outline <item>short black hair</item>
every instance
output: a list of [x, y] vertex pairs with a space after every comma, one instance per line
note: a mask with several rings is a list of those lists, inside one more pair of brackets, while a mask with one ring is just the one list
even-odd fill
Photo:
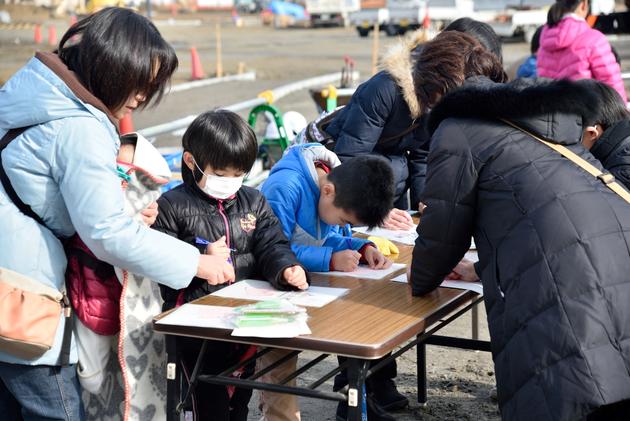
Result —
[[391, 166], [384, 158], [375, 156], [361, 156], [349, 159], [339, 166], [332, 169], [328, 176], [328, 180], [335, 186], [335, 197], [333, 204], [338, 207], [355, 214], [358, 220], [371, 228], [381, 225], [393, 206], [394, 194], [394, 178]]
[[617, 91], [610, 86], [602, 82], [592, 79], [582, 79], [574, 82], [574, 83], [585, 87], [587, 91], [595, 94], [597, 98], [597, 102], [589, 107], [592, 111], [592, 114], [586, 117], [584, 123], [587, 126], [598, 124], [605, 130], [619, 122], [628, 119], [630, 115], [623, 100]]
[[[214, 169], [225, 169], [229, 167], [246, 172], [250, 171], [257, 157], [258, 147], [256, 136], [251, 127], [238, 115], [231, 111], [219, 109], [201, 114], [189, 126], [183, 136], [182, 143], [183, 149], [193, 155], [198, 166], [203, 170], [209, 165]], [[182, 160], [182, 178], [185, 183], [190, 184], [200, 180], [203, 176], [198, 170], [193, 173]]]
[[85, 87], [112, 111], [118, 110], [133, 96], [137, 94], [145, 95], [146, 99], [140, 107], [159, 102], [169, 84], [171, 77], [178, 65], [178, 60], [174, 49], [162, 37], [153, 23], [145, 17], [127, 9], [115, 7], [109, 7], [89, 16], [73, 25], [63, 36], [56, 52], [69, 69], [75, 72]]
[[483, 46], [487, 50], [495, 55], [503, 64], [502, 45], [500, 39], [494, 30], [489, 24], [466, 17], [462, 17], [450, 23], [443, 31], [454, 31], [466, 33], [477, 39]]

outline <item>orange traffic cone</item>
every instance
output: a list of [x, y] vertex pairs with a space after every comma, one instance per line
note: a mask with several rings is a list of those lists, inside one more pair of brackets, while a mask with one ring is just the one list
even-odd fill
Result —
[[48, 44], [51, 46], [56, 46], [57, 44], [57, 34], [56, 27], [52, 25], [50, 27], [49, 25], [48, 36]]
[[34, 29], [34, 42], [37, 44], [41, 44], [43, 40], [42, 38], [41, 25], [37, 24]]
[[199, 56], [197, 51], [195, 47], [191, 47], [190, 52], [191, 50], [191, 65], [192, 69], [191, 74], [191, 80], [197, 80], [205, 78], [204, 74]]
[[422, 24], [422, 28], [426, 30], [430, 28], [430, 20], [429, 13], [429, 9], [427, 6], [426, 11]]
[[134, 130], [131, 111], [130, 113], [129, 111], [123, 118], [119, 120], [119, 133], [122, 135], [133, 132]]

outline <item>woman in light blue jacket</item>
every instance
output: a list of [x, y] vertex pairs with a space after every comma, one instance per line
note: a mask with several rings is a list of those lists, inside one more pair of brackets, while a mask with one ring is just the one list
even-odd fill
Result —
[[[68, 238], [76, 232], [100, 260], [156, 280], [174, 289], [184, 289], [196, 275], [214, 285], [234, 279], [232, 267], [220, 259], [200, 254], [195, 247], [138, 224], [125, 215], [123, 195], [116, 169], [116, 157], [119, 146], [116, 124], [127, 112], [160, 99], [177, 65], [175, 53], [149, 20], [131, 11], [118, 8], [108, 8], [89, 17], [75, 25], [65, 34], [56, 53], [39, 53], [0, 89], [0, 138], [12, 129], [27, 128], [0, 153], [1, 163], [17, 196], [43, 220], [45, 226], [22, 213], [0, 185], [0, 267], [11, 269], [59, 290], [63, 290], [66, 259], [60, 238]], [[83, 413], [76, 373], [77, 354], [73, 343], [70, 350], [70, 366], [62, 367], [59, 360], [64, 327], [62, 321], [57, 330], [53, 348], [36, 360], [24, 360], [0, 351], [0, 413], [4, 419], [38, 419], [82, 420]]]

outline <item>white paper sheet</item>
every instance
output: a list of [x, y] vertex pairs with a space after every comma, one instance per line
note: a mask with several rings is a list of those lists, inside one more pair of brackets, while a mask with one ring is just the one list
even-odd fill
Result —
[[[483, 288], [481, 282], [472, 282], [460, 281], [444, 280], [440, 286], [443, 287], [468, 290], [475, 292], [483, 296]], [[402, 274], [392, 279], [393, 282], [407, 283], [407, 278], [406, 274]]]
[[396, 242], [403, 244], [410, 245], [415, 245], [415, 241], [418, 236], [416, 229], [417, 225], [414, 225], [414, 228], [407, 231], [401, 231], [391, 230], [383, 228], [375, 228], [371, 230], [364, 226], [362, 227], [353, 227], [353, 231], [371, 236], [375, 236], [385, 238], [391, 241]]
[[391, 281], [395, 282], [404, 283], [406, 284], [407, 282], [407, 274], [405, 273], [403, 273], [391, 279]]
[[247, 327], [235, 328], [231, 335], [239, 337], [252, 337], [275, 338], [290, 338], [298, 336], [311, 334], [311, 331], [306, 322], [307, 321], [294, 321], [296, 322], [275, 325], [267, 326]]
[[168, 315], [158, 321], [157, 324], [211, 328], [231, 329], [234, 327], [229, 318], [233, 308], [229, 307], [204, 305], [186, 303]]
[[284, 291], [276, 290], [272, 285], [265, 281], [255, 280], [248, 279], [235, 283], [212, 294], [212, 295], [221, 297], [259, 301], [274, 299], [286, 299], [294, 304], [309, 307], [322, 307], [347, 293], [349, 289], [343, 288], [335, 288], [314, 286], [310, 286], [308, 290], [302, 291]]
[[314, 272], [324, 275], [344, 277], [350, 277], [368, 279], [375, 280], [379, 280], [384, 278], [388, 276], [406, 266], [405, 264], [394, 263], [390, 268], [386, 269], [371, 269], [366, 265], [360, 265], [355, 271], [351, 272], [342, 272], [338, 271], [324, 272]]
[[455, 280], [446, 280], [439, 286], [458, 289], [469, 290], [477, 293], [483, 296], [483, 288], [481, 282], [453, 281]]

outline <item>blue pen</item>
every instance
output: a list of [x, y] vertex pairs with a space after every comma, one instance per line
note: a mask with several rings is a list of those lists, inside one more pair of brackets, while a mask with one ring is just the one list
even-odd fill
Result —
[[[195, 243], [199, 245], [203, 245], [206, 246], [212, 243], [209, 242], [209, 241], [200, 237], [195, 237]], [[228, 263], [232, 264], [232, 260], [231, 257], [228, 257], [227, 262], [228, 260]], [[230, 252], [234, 252], [237, 250], [230, 248]]]

